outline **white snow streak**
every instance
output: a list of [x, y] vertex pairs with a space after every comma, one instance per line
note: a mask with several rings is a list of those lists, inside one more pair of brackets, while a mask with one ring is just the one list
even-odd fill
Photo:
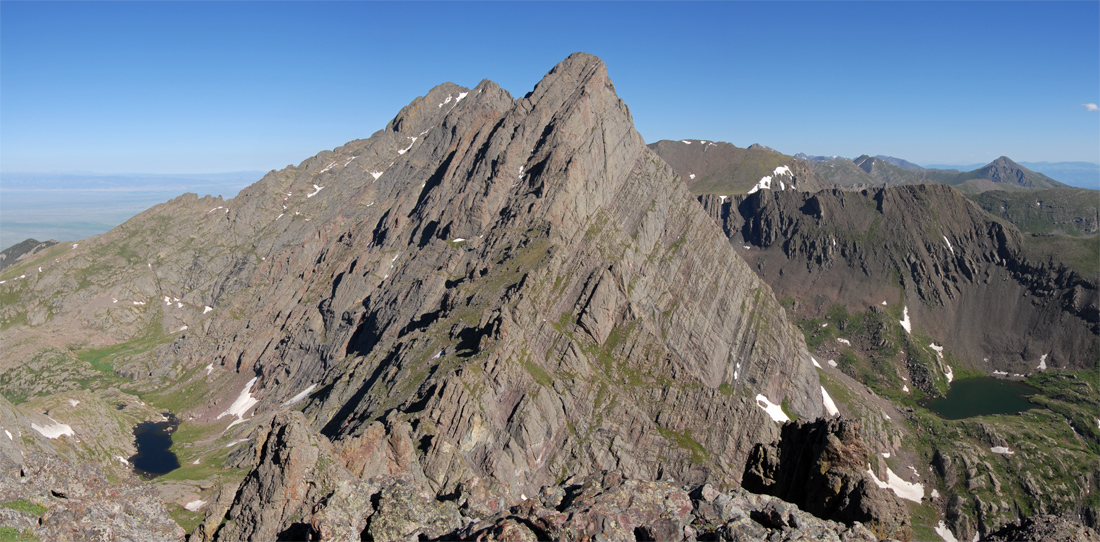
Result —
[[259, 378], [254, 376], [247, 384], [232, 405], [224, 412], [218, 415], [216, 419], [220, 419], [225, 416], [236, 416], [237, 420], [230, 424], [230, 428], [238, 423], [242, 423], [245, 421], [243, 417], [249, 409], [259, 403], [258, 399], [252, 398], [250, 392], [251, 388]]
[[772, 173], [777, 176], [779, 175], [794, 176], [790, 169], [786, 166], [778, 166]]
[[762, 189], [770, 189], [771, 185], [772, 177], [770, 176], [763, 176], [754, 187], [747, 192], [747, 194], [752, 194]]
[[5, 428], [4, 433], [8, 436], [9, 440], [13, 441], [13, 437], [11, 433], [7, 430]]
[[290, 399], [283, 403], [282, 406], [287, 406], [302, 400], [308, 396], [316, 387], [316, 384], [312, 384], [304, 390]]
[[142, 306], [146, 304], [145, 302], [139, 301], [135, 301], [134, 300], [133, 305], [138, 306]]
[[899, 321], [901, 325], [907, 333], [911, 334], [911, 323], [909, 318], [907, 306], [905, 306], [903, 310], [903, 319]]
[[692, 141], [685, 140], [680, 141], [685, 144], [689, 144], [690, 146], [691, 142]]
[[870, 474], [874, 482], [881, 488], [890, 488], [898, 497], [920, 503], [923, 493], [923, 486], [919, 483], [913, 483], [907, 482], [898, 476], [891, 470], [887, 466], [887, 481], [883, 482], [879, 480], [869, 465], [866, 473]]
[[824, 407], [829, 416], [839, 416], [839, 411], [831, 397], [828, 394], [824, 387], [821, 387], [823, 402]]
[[929, 345], [934, 351], [936, 351], [938, 357], [942, 360], [943, 358], [943, 347], [938, 345], [937, 346], [934, 342]]
[[50, 439], [56, 439], [62, 436], [74, 436], [75, 433], [69, 425], [60, 423], [51, 418], [49, 419], [55, 423], [51, 425], [42, 426], [32, 423], [31, 428]]
[[382, 176], [383, 172], [379, 171], [373, 171], [369, 174], [374, 178], [372, 179], [376, 180]]
[[953, 534], [945, 524], [944, 520], [940, 520], [938, 524], [934, 529], [934, 530], [944, 541], [949, 542], [958, 542], [958, 541]]
[[458, 243], [463, 242], [467, 239], [463, 238], [456, 238], [451, 242]]
[[212, 363], [210, 364], [208, 364], [205, 368], [207, 377], [208, 376], [212, 373], [213, 367]]
[[312, 185], [315, 191], [311, 193], [305, 197], [310, 198], [314, 196], [318, 193], [324, 188], [326, 187], [322, 186], [319, 186], [315, 184]]
[[789, 417], [784, 413], [780, 405], [770, 402], [767, 397], [762, 394], [758, 394], [756, 397], [757, 405], [761, 408], [777, 423], [782, 423], [790, 421]]
[[822, 367], [818, 362], [816, 359], [811, 356], [811, 359], [813, 366], [820, 369]]
[[183, 325], [176, 331], [179, 332], [185, 331], [189, 328], [188, 327], [187, 325]]
[[954, 253], [953, 248], [950, 242], [946, 237], [947, 236], [943, 236], [943, 238], [949, 249], [954, 256]]
[[206, 503], [206, 501], [199, 499], [201, 500], [197, 500], [189, 502], [183, 507], [192, 512], [196, 512], [200, 510]]
[[946, 377], [949, 384], [953, 381], [953, 369], [949, 366], [944, 365], [946, 366], [945, 374], [945, 378]]
[[1005, 455], [1013, 455], [1015, 452], [1011, 450], [1004, 446], [996, 446], [990, 448], [990, 452]]

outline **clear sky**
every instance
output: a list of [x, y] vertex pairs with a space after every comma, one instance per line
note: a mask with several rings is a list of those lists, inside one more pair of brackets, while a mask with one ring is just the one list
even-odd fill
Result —
[[0, 170], [8, 172], [187, 173], [277, 169], [380, 129], [407, 103], [444, 80], [471, 87], [486, 77], [520, 97], [571, 51], [586, 51], [601, 57], [645, 140], [694, 138], [727, 141], [743, 147], [758, 142], [784, 152], [832, 155], [886, 154], [921, 163], [979, 163], [1005, 154], [1018, 161], [1100, 161], [1100, 113], [1084, 105], [1100, 103], [1100, 2], [878, 2], [532, 3], [205, 2], [29, 3], [0, 2]]

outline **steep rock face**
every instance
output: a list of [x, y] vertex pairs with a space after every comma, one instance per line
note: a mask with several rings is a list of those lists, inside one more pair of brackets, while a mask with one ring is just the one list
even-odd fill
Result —
[[904, 305], [914, 326], [975, 367], [1021, 374], [1036, 369], [1042, 359], [1047, 367], [1090, 368], [1099, 354], [1100, 318], [1096, 277], [1087, 277], [1064, 265], [1030, 256], [1018, 232], [993, 220], [948, 186], [917, 185], [859, 192], [824, 191], [817, 193], [763, 193], [724, 202], [712, 197], [699, 198], [710, 215], [720, 222], [734, 246], [751, 246], [740, 253], [776, 291], [778, 296], [806, 300], [803, 309], [820, 314], [837, 302], [859, 312], [887, 301], [890, 306]]
[[784, 426], [779, 442], [757, 445], [751, 457], [742, 485], [750, 491], [772, 495], [793, 503], [819, 517], [847, 523], [858, 521], [865, 524], [881, 538], [909, 539], [912, 535], [908, 510], [892, 493], [877, 486], [866, 471], [871, 461], [870, 453], [860, 437], [858, 421], [831, 419], [812, 422], [798, 422]]
[[[40, 341], [86, 346], [125, 343], [112, 368], [145, 389], [187, 397], [177, 415], [193, 424], [229, 424], [227, 434], [252, 441], [238, 464], [252, 470], [239, 489], [224, 491], [202, 525], [201, 538], [294, 534], [325, 496], [383, 474], [421, 479], [434, 495], [483, 490], [511, 503], [569, 475], [616, 469], [636, 479], [736, 485], [752, 445], [779, 435], [757, 396], [782, 405], [790, 415], [813, 417], [823, 412], [819, 384], [800, 334], [792, 330], [771, 291], [736, 254], [665, 163], [644, 145], [601, 60], [577, 53], [554, 68], [528, 95], [517, 101], [488, 80], [471, 89], [443, 84], [404, 108], [383, 131], [266, 176], [230, 201], [186, 195], [149, 210], [107, 234], [48, 252], [44, 267], [3, 291], [18, 298], [12, 318], [37, 305], [44, 317], [8, 331], [24, 356]], [[306, 417], [295, 422], [279, 413], [300, 408]], [[379, 447], [379, 419], [391, 444]]]

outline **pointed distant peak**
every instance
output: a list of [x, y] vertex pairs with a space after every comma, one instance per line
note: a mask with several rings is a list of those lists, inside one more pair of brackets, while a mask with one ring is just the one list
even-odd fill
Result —
[[574, 90], [584, 87], [597, 88], [604, 85], [614, 93], [614, 87], [607, 75], [606, 66], [602, 60], [595, 56], [587, 53], [579, 52], [572, 54], [552, 68], [526, 97], [535, 103], [548, 99], [557, 101], [570, 95]]
[[1012, 160], [1006, 156], [1002, 156], [1001, 156], [989, 164], [991, 165], [1003, 166], [1014, 167], [1021, 167]]
[[425, 95], [415, 99], [401, 110], [387, 126], [385, 130], [402, 133], [418, 133], [434, 122], [440, 117], [450, 111], [450, 109], [469, 94], [470, 90], [466, 88], [453, 83], [448, 82], [437, 85]]
[[773, 153], [782, 154], [778, 151], [769, 147], [758, 143], [754, 143], [747, 148], [750, 150], [761, 150]]

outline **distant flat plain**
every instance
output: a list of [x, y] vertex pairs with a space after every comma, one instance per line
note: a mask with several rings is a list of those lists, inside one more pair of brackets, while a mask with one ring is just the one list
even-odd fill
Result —
[[81, 174], [3, 173], [0, 177], [0, 250], [29, 238], [40, 240], [74, 241], [106, 232], [146, 209], [188, 192], [232, 198], [242, 189], [260, 179], [264, 173], [257, 171], [179, 175], [147, 174], [129, 174], [107, 175]]

